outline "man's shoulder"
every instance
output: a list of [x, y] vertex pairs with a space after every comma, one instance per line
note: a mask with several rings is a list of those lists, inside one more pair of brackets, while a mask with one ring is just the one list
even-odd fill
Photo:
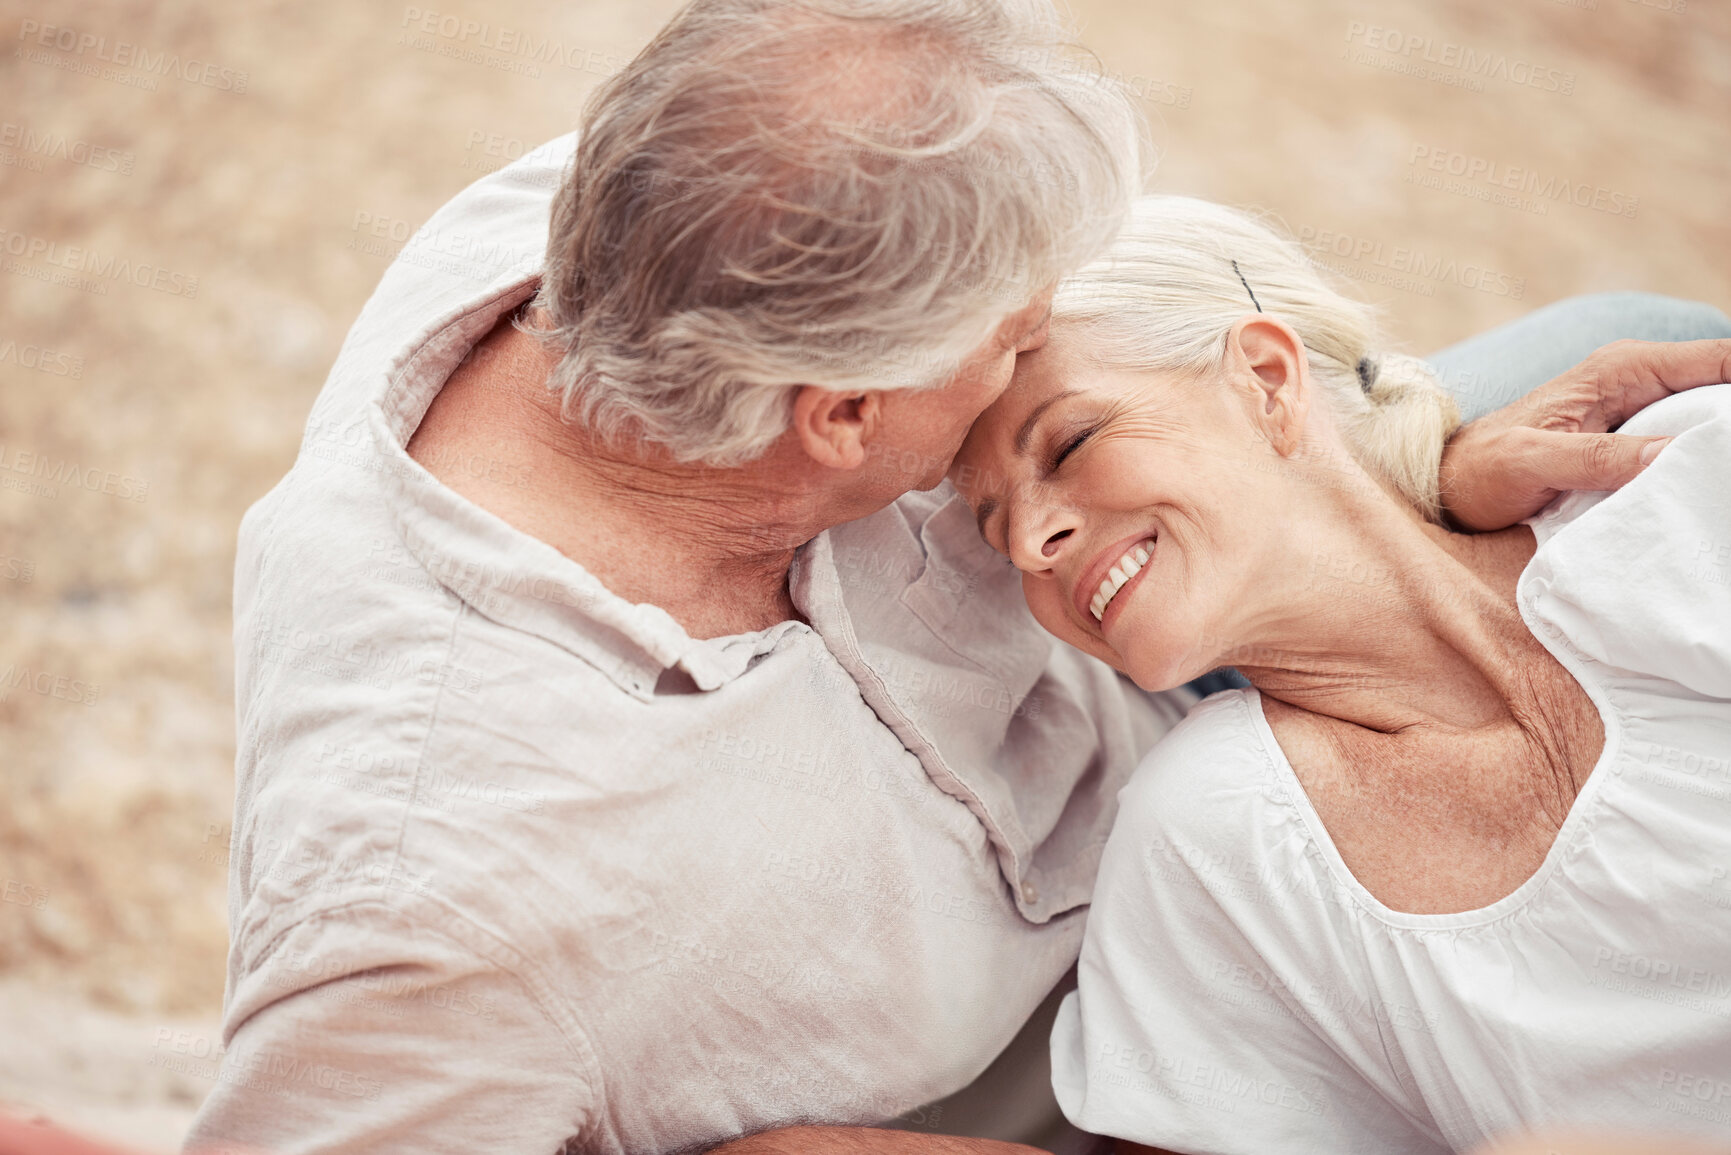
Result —
[[543, 263], [552, 205], [577, 138], [569, 133], [530, 151], [518, 160], [459, 189], [419, 226], [378, 213], [358, 213], [352, 226], [351, 249], [388, 262], [375, 289], [350, 328], [309, 420], [305, 442], [336, 452], [362, 419], [364, 405], [382, 380], [457, 315], [496, 294], [538, 276]]
[[[544, 256], [551, 207], [576, 144], [576, 133], [567, 134], [537, 147], [518, 160], [469, 184], [443, 204], [403, 245], [396, 261], [415, 267], [439, 270], [470, 279], [487, 280], [511, 267], [537, 262]], [[436, 259], [442, 255], [452, 258], [447, 265]]]
[[938, 629], [964, 601], [982, 602], [1011, 611], [1004, 624], [1038, 630], [1023, 604], [1018, 576], [1008, 562], [983, 542], [968, 509], [947, 483], [934, 490], [910, 492], [875, 514], [829, 529], [828, 533], [839, 580], [856, 615], [870, 603], [913, 613]]

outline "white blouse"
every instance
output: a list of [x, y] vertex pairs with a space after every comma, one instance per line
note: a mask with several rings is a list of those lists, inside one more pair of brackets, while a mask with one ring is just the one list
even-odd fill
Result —
[[1151, 752], [1125, 790], [1099, 875], [1080, 964], [1080, 988], [1065, 1001], [1051, 1040], [1055, 1087], [1067, 1117], [1084, 1129], [1183, 1152], [1279, 1155], [1458, 1151], [1522, 1127], [1561, 1123], [1731, 1136], [1731, 384], [1668, 397], [1628, 422], [1626, 433], [1677, 435], [1653, 465], [1619, 492], [1568, 494], [1531, 522], [1540, 544], [1516, 587], [1524, 622], [1582, 685], [1604, 718], [1605, 746], [1540, 869], [1514, 892], [1482, 909], [1455, 914], [1398, 914], [1353, 879], [1268, 726], [1254, 690], [1214, 695]]

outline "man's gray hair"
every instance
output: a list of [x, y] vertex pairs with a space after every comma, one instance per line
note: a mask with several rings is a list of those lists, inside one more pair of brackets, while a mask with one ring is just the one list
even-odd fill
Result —
[[695, 0], [592, 98], [584, 113], [577, 154], [554, 202], [540, 305], [551, 319], [540, 332], [562, 357], [550, 383], [563, 394], [565, 415], [606, 439], [641, 438], [681, 460], [734, 466], [758, 456], [787, 429], [794, 387], [810, 384], [843, 391], [933, 387], [947, 381], [1003, 320], [1100, 252], [1116, 231], [1140, 178], [1138, 117], [1121, 90], [1072, 44], [1049, 0]]

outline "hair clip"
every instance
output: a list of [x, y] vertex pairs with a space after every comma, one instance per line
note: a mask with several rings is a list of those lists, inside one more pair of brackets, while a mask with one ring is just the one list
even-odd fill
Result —
[[1356, 370], [1362, 391], [1368, 395], [1371, 391], [1377, 377], [1377, 362], [1369, 356], [1364, 356], [1357, 362]]
[[1231, 263], [1235, 273], [1240, 279], [1256, 308], [1256, 312], [1263, 313], [1259, 301], [1258, 301], [1239, 268], [1235, 259]]

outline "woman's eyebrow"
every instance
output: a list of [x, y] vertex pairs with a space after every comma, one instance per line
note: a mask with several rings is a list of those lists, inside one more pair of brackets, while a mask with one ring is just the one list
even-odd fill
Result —
[[1035, 426], [1048, 409], [1058, 402], [1078, 394], [1080, 390], [1064, 390], [1045, 400], [1033, 409], [1018, 429], [1013, 440], [1015, 452], [1019, 455], [1025, 454]]

